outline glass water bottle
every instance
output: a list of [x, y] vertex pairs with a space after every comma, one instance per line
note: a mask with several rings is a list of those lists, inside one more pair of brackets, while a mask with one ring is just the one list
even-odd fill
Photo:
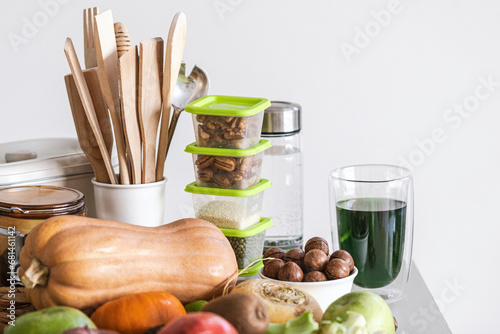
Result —
[[270, 107], [265, 110], [262, 131], [262, 137], [272, 142], [272, 147], [264, 152], [264, 162], [262, 166], [262, 177], [271, 180], [273, 186], [266, 191], [261, 216], [271, 218], [274, 225], [266, 231], [265, 249], [272, 247], [280, 247], [286, 249], [302, 246], [303, 238], [303, 182], [301, 136], [301, 106], [295, 103], [278, 101], [273, 101]]

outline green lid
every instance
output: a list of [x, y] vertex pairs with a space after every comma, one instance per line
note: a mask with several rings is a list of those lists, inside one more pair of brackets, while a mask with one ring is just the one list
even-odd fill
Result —
[[270, 100], [263, 98], [241, 97], [232, 96], [213, 95], [209, 96], [206, 96], [192, 102], [186, 106], [185, 111], [193, 114], [212, 115], [228, 116], [245, 117], [254, 115], [262, 111], [271, 105]]
[[242, 237], [240, 238], [250, 237], [255, 235], [267, 229], [273, 225], [272, 220], [268, 218], [262, 217], [260, 220], [260, 222], [256, 224], [245, 230], [230, 229], [222, 228], [220, 229], [226, 237]]
[[190, 193], [201, 194], [222, 196], [241, 197], [247, 197], [252, 196], [259, 193], [268, 188], [272, 185], [270, 181], [266, 179], [261, 179], [259, 183], [249, 188], [241, 190], [237, 189], [228, 189], [205, 187], [196, 186], [196, 182], [192, 182], [186, 186], [185, 191]]
[[247, 277], [256, 275], [259, 273], [260, 269], [264, 267], [264, 265], [262, 261], [260, 261], [256, 263], [249, 268], [244, 270], [245, 269], [239, 269], [238, 272], [239, 272], [238, 276], [243, 277]]
[[186, 147], [185, 152], [202, 155], [228, 156], [231, 157], [242, 157], [255, 155], [267, 149], [273, 145], [267, 140], [261, 139], [258, 144], [251, 147], [247, 149], [230, 149], [220, 148], [202, 147], [198, 147], [195, 142], [190, 144]]

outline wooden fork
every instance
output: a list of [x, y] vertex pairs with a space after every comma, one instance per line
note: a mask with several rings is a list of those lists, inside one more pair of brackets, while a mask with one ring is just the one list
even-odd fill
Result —
[[94, 36], [95, 30], [95, 25], [94, 16], [100, 13], [98, 7], [84, 9], [83, 13], [84, 33], [84, 52], [85, 66], [87, 69], [92, 68], [97, 66], [96, 49]]

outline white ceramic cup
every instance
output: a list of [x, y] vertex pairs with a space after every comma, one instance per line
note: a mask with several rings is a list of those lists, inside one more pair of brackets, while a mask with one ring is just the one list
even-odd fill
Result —
[[159, 226], [164, 224], [164, 217], [166, 186], [167, 178], [158, 182], [143, 184], [135, 184], [129, 185], [100, 183], [93, 179], [94, 192], [97, 218], [127, 223], [135, 225], [152, 227]]

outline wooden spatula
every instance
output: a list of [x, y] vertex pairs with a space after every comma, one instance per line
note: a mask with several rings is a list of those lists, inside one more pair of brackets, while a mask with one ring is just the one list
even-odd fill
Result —
[[138, 71], [138, 54], [137, 45], [132, 48], [119, 58], [120, 90], [121, 94], [122, 112], [124, 134], [128, 150], [131, 170], [132, 184], [141, 184], [141, 166], [142, 159], [141, 140], [138, 117], [137, 106], [137, 93]]
[[187, 23], [185, 13], [179, 12], [174, 17], [170, 27], [166, 48], [165, 57], [165, 62], [163, 78], [162, 100], [163, 104], [158, 153], [157, 157], [156, 176], [158, 182], [164, 178], [164, 170], [168, 141], [168, 134], [170, 118], [170, 111], [172, 103], [173, 95], [182, 59], [185, 44]]
[[163, 39], [159, 38], [154, 38], [140, 42], [140, 49], [139, 74], [139, 121], [143, 146], [143, 160], [142, 183], [150, 183], [156, 181], [156, 166], [155, 162], [156, 156], [156, 144], [158, 127], [161, 115], [162, 95], [163, 44]]
[[119, 99], [118, 76], [118, 60], [114, 30], [114, 25], [111, 11], [108, 10], [94, 17], [96, 24], [96, 31], [95, 35], [96, 41], [96, 49], [99, 78], [101, 85], [112, 120], [120, 169], [120, 179], [122, 184], [130, 184], [130, 180], [126, 156], [126, 148], [122, 126], [122, 122], [121, 109]]
[[[103, 157], [99, 149], [96, 137], [94, 135], [90, 124], [88, 120], [72, 74], [69, 74], [64, 77], [69, 101], [77, 134], [81, 149], [87, 157], [94, 171], [94, 174], [97, 181], [103, 183], [111, 183], [111, 179], [110, 179], [105, 166]], [[84, 77], [87, 82], [97, 78], [97, 69], [95, 68], [84, 71]], [[91, 92], [92, 100], [95, 103], [101, 103], [93, 97]]]
[[65, 53], [73, 75], [75, 85], [82, 104], [84, 111], [93, 134], [96, 140], [99, 151], [101, 155], [107, 173], [111, 183], [117, 183], [110, 157], [103, 139], [97, 118], [93, 105], [92, 99], [89, 91], [72, 42], [70, 38], [67, 38], [64, 49]]
[[90, 93], [94, 108], [97, 119], [101, 132], [104, 141], [108, 152], [111, 157], [113, 145], [113, 131], [109, 114], [105, 99], [101, 89], [98, 75], [97, 70], [97, 66], [93, 68], [88, 70], [83, 71], [85, 80], [87, 84], [88, 89]]

